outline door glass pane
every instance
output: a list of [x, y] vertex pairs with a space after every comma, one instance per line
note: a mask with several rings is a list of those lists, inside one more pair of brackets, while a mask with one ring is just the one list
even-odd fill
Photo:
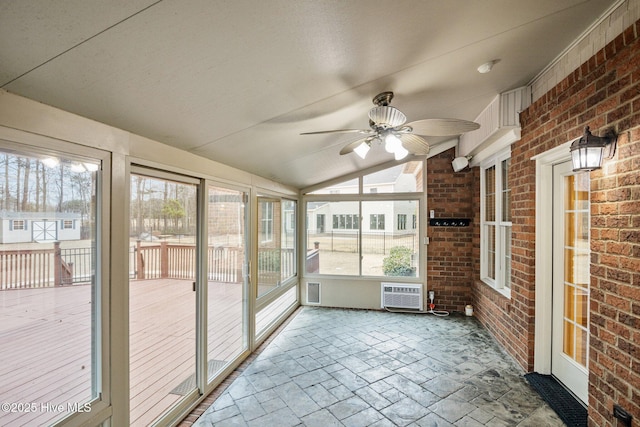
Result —
[[414, 217], [419, 218], [417, 200], [387, 200], [362, 202], [362, 212], [364, 218], [376, 217], [375, 224], [383, 224], [379, 227], [373, 227], [374, 223], [368, 224], [363, 224], [362, 233], [362, 276], [399, 276], [418, 277], [418, 228], [407, 227], [406, 221], [399, 223], [398, 218]]
[[193, 185], [145, 176], [131, 174], [130, 227], [130, 251], [134, 253], [133, 259], [135, 263], [129, 285], [130, 369], [130, 419], [132, 425], [147, 425], [196, 388], [195, 378], [196, 294], [194, 285], [196, 272], [196, 255], [197, 187]]
[[564, 345], [563, 350], [565, 354], [571, 358], [574, 358], [575, 354], [574, 350], [575, 344], [575, 332], [573, 323], [565, 319], [564, 324]]
[[74, 412], [89, 410], [84, 405], [99, 396], [99, 344], [101, 340], [97, 326], [99, 298], [97, 238], [98, 220], [96, 203], [101, 197], [98, 192], [99, 162], [87, 159], [78, 160], [63, 156], [46, 156], [0, 148], [0, 402], [19, 405], [0, 412], [0, 425], [47, 425]]
[[589, 226], [590, 217], [588, 172], [567, 176], [564, 179], [565, 190], [564, 215], [564, 289], [564, 325], [563, 350], [566, 355], [586, 368], [587, 362], [589, 321], [588, 317], [590, 270]]
[[585, 329], [576, 327], [576, 359], [579, 364], [583, 366], [587, 366], [587, 362], [588, 350], [587, 346], [588, 340], [588, 331]]
[[247, 273], [246, 256], [246, 209], [243, 192], [210, 186], [208, 192], [209, 213], [208, 224], [208, 321], [207, 325], [208, 335], [208, 371], [207, 378], [211, 380], [217, 372], [247, 348], [247, 339], [245, 322], [245, 278]]

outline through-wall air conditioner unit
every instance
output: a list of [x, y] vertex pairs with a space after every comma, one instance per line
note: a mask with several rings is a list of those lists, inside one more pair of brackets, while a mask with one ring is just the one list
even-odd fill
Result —
[[381, 282], [381, 304], [382, 308], [395, 308], [423, 310], [422, 284], [413, 284], [399, 283]]

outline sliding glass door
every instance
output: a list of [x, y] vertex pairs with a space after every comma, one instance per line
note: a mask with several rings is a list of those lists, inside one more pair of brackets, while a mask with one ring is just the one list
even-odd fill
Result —
[[196, 374], [196, 334], [197, 219], [198, 181], [164, 175], [158, 176], [136, 168], [131, 175], [130, 198], [130, 270], [129, 293], [130, 375], [130, 425], [148, 425], [191, 393], [197, 391]]
[[203, 184], [202, 180], [133, 167], [130, 187], [129, 306], [130, 350], [130, 425], [145, 425], [167, 421], [197, 399], [226, 368], [248, 350], [247, 291], [248, 266], [247, 259], [247, 195], [244, 191]]
[[207, 285], [207, 378], [210, 382], [218, 372], [248, 348], [247, 313], [247, 277], [248, 273], [247, 260], [247, 193], [241, 191], [214, 186], [208, 186], [208, 208]]

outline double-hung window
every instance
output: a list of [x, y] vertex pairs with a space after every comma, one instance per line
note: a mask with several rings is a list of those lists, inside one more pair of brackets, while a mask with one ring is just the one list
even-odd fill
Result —
[[510, 151], [500, 153], [483, 163], [481, 167], [481, 277], [483, 281], [506, 296], [510, 296], [511, 280], [511, 192], [508, 179], [510, 164]]

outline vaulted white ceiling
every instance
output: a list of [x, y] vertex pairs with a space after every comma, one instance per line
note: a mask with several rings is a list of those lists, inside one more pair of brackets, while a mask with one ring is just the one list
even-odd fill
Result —
[[[377, 93], [389, 90], [396, 92], [392, 104], [411, 120], [455, 117], [472, 121], [495, 95], [527, 84], [612, 5], [613, 0], [108, 0], [0, 0], [0, 88], [188, 151], [265, 177], [301, 188], [390, 160], [385, 150], [372, 150], [365, 161], [352, 154], [339, 156], [340, 147], [359, 137], [347, 134], [300, 136], [301, 132], [347, 128], [368, 128], [367, 114]], [[490, 60], [499, 60], [490, 74], [479, 74], [475, 68]]]

